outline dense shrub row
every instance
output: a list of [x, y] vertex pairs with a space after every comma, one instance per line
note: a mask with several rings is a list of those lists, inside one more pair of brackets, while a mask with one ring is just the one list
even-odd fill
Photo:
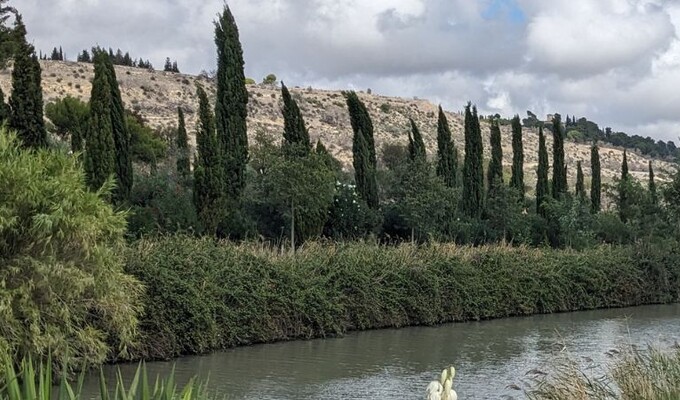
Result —
[[676, 244], [627, 247], [603, 246], [580, 252], [565, 250], [514, 248], [498, 246], [475, 248], [441, 245], [388, 247], [362, 243], [335, 245], [309, 243], [293, 257], [251, 244], [238, 245], [212, 240], [175, 236], [166, 238], [139, 241], [131, 248], [127, 270], [146, 284], [145, 313], [141, 318], [144, 335], [138, 356], [164, 358], [253, 343], [334, 335], [353, 330], [440, 323], [533, 314], [678, 301], [680, 297], [680, 246]]

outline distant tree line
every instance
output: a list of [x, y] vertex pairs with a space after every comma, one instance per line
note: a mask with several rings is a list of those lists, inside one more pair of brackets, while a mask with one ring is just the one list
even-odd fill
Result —
[[[145, 60], [142, 58], [136, 59], [130, 56], [129, 52], [123, 53], [119, 48], [114, 52], [112, 48], [108, 48], [108, 52], [105, 51], [113, 65], [125, 66], [153, 70], [153, 66], [149, 60]], [[77, 57], [77, 62], [94, 63], [94, 53], [104, 50], [97, 47], [89, 51], [85, 48]]]

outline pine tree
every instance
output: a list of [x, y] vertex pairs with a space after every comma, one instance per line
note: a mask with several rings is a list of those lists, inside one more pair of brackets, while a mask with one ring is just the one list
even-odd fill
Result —
[[94, 54], [94, 75], [90, 100], [90, 113], [85, 145], [85, 169], [88, 186], [94, 190], [98, 190], [110, 176], [115, 173], [115, 160], [116, 154], [113, 136], [113, 127], [111, 119], [112, 107], [110, 82], [106, 65], [108, 59], [107, 54], [101, 51]]
[[56, 61], [60, 60], [59, 56], [59, 52], [56, 47], [54, 47], [49, 60]]
[[543, 204], [549, 196], [549, 187], [548, 176], [549, 164], [548, 155], [543, 127], [539, 125], [539, 139], [538, 162], [537, 174], [536, 195], [536, 213], [545, 217], [546, 215]]
[[591, 200], [591, 209], [592, 213], [598, 213], [601, 208], [601, 176], [600, 163], [599, 150], [598, 145], [594, 144], [591, 148], [591, 188], [590, 192]]
[[564, 138], [562, 133], [561, 118], [559, 114], [555, 114], [552, 122], [553, 126], [553, 170], [552, 193], [553, 198], [560, 199], [567, 191], [567, 177], [565, 161], [564, 144]]
[[287, 87], [282, 83], [283, 112], [284, 122], [284, 151], [289, 155], [307, 156], [311, 151], [311, 144], [308, 131], [304, 120], [300, 110], [296, 102], [292, 97]]
[[438, 156], [437, 171], [437, 175], [441, 177], [448, 187], [455, 187], [457, 184], [457, 152], [452, 137], [449, 125], [445, 114], [441, 106], [439, 106], [438, 124], [437, 133]]
[[133, 182], [133, 176], [132, 161], [130, 149], [130, 135], [127, 128], [125, 117], [125, 112], [119, 87], [117, 80], [113, 63], [110, 59], [101, 57], [106, 63], [107, 75], [111, 92], [111, 121], [113, 129], [113, 136], [116, 153], [116, 172], [117, 184], [114, 193], [114, 198], [116, 202], [121, 202], [129, 198]]
[[648, 187], [651, 204], [654, 206], [658, 206], [658, 198], [657, 191], [654, 174], [652, 163], [650, 159], [648, 166], [649, 174], [649, 178]]
[[463, 206], [464, 211], [470, 216], [479, 218], [483, 212], [484, 192], [483, 165], [483, 149], [481, 135], [481, 129], [476, 107], [472, 107], [471, 113], [471, 103], [468, 103], [465, 109], [465, 156], [463, 170], [463, 191], [464, 195]]
[[78, 56], [77, 61], [80, 62], [91, 63], [92, 61], [90, 55], [90, 54], [85, 48], [82, 53]]
[[492, 188], [496, 184], [502, 184], [503, 182], [502, 152], [501, 133], [498, 119], [494, 118], [491, 122], [490, 132], [491, 157], [487, 172], [487, 182], [488, 188]]
[[165, 63], [164, 68], [164, 72], [172, 72], [172, 63], [169, 57], [167, 57]]
[[577, 175], [575, 191], [577, 197], [582, 200], [585, 199], [585, 192], [584, 175], [582, 169], [582, 163], [579, 159], [579, 161], [577, 161]]
[[353, 163], [355, 171], [355, 178], [358, 194], [367, 204], [372, 209], [377, 209], [379, 205], [376, 176], [376, 166], [377, 162], [373, 132], [373, 126], [372, 121], [364, 104], [358, 97], [354, 91], [344, 93], [347, 102], [350, 118], [351, 125], [353, 129]]
[[174, 61], [172, 64], [172, 72], [176, 73], [180, 73], [180, 71], [178, 67], [177, 61]]
[[9, 100], [11, 111], [9, 122], [10, 128], [14, 129], [25, 147], [38, 148], [47, 147], [47, 136], [43, 116], [43, 97], [41, 83], [41, 68], [33, 47], [26, 40], [26, 29], [21, 17], [17, 15], [13, 32], [15, 38], [16, 48], [14, 59], [14, 67], [12, 73], [12, 93]]
[[521, 121], [519, 115], [515, 115], [512, 121], [512, 143], [513, 155], [512, 174], [510, 184], [510, 186], [516, 189], [524, 196], [524, 170], [523, 137]]
[[424, 142], [421, 134], [413, 119], [409, 118], [411, 129], [409, 133], [409, 157], [412, 162], [426, 162], [426, 150]]
[[217, 78], [217, 97], [215, 105], [216, 130], [218, 140], [220, 144], [224, 165], [227, 192], [230, 196], [235, 198], [239, 196], [245, 184], [245, 178], [246, 164], [248, 160], [248, 146], [247, 127], [246, 123], [248, 96], [245, 83], [244, 64], [243, 54], [238, 31], [234, 18], [228, 6], [225, 6], [223, 12], [215, 24], [215, 41], [217, 48], [218, 61]]
[[176, 166], [178, 175], [184, 180], [187, 181], [191, 173], [190, 168], [188, 137], [186, 129], [184, 113], [181, 107], [178, 107], [178, 126], [176, 140], [176, 144], [178, 153], [177, 157]]
[[205, 226], [211, 229], [216, 226], [213, 213], [218, 202], [223, 193], [224, 180], [223, 175], [223, 164], [218, 140], [216, 136], [215, 120], [210, 109], [210, 106], [206, 91], [199, 85], [196, 92], [199, 99], [199, 117], [196, 136], [197, 152], [194, 167], [194, 203], [197, 212]]

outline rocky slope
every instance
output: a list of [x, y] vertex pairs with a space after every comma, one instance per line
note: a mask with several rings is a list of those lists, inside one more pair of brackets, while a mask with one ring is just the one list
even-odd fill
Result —
[[[181, 106], [185, 111], [190, 135], [195, 125], [198, 105], [194, 86], [201, 83], [214, 98], [215, 83], [205, 77], [116, 66], [116, 71], [125, 106], [140, 113], [152, 127], [160, 128], [176, 126], [176, 109]], [[437, 106], [425, 100], [398, 98], [358, 93], [366, 104], [374, 120], [376, 145], [379, 151], [384, 143], [407, 143], [408, 117], [412, 117], [421, 128], [430, 158], [436, 155]], [[294, 87], [291, 91], [298, 102], [306, 120], [313, 141], [319, 137], [332, 154], [338, 158], [347, 168], [351, 168], [352, 136], [349, 118], [341, 92]], [[45, 103], [69, 95], [87, 101], [90, 95], [93, 65], [71, 62], [41, 61]], [[280, 90], [273, 86], [249, 85], [249, 133], [252, 138], [258, 131], [273, 135], [280, 135], [283, 127], [281, 108]], [[572, 185], [575, 179], [577, 161], [581, 159], [588, 186], [590, 171], [590, 150], [588, 144], [566, 143], [565, 148], [569, 179]], [[530, 189], [534, 186], [538, 141], [537, 130], [524, 129], [525, 180]], [[603, 179], [606, 183], [619, 174], [623, 150], [603, 144], [600, 151]], [[447, 112], [457, 148], [463, 153], [463, 117], [461, 111]], [[630, 152], [629, 167], [632, 174], [639, 179], [646, 179], [648, 158]], [[504, 164], [508, 173], [512, 158], [510, 126], [503, 126]], [[674, 168], [674, 164], [654, 159], [656, 176], [661, 181], [666, 180]], [[11, 90], [10, 70], [0, 70], [0, 86], [7, 95]], [[483, 121], [482, 129], [485, 134], [485, 156], [489, 154], [488, 143], [489, 125]], [[552, 144], [551, 137], [546, 135], [549, 152]]]

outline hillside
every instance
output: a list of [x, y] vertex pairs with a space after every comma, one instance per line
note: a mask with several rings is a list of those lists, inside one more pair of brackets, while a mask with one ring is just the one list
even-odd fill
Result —
[[[116, 71], [125, 106], [140, 113], [151, 126], [158, 128], [175, 126], [177, 106], [184, 107], [192, 142], [198, 104], [195, 94], [195, 83], [201, 83], [214, 98], [215, 84], [203, 77], [117, 66]], [[351, 168], [352, 146], [352, 134], [349, 118], [341, 92], [297, 87], [291, 89], [305, 117], [313, 142], [319, 137], [332, 154], [342, 161], [346, 168]], [[425, 100], [408, 99], [358, 93], [373, 117], [378, 153], [383, 143], [407, 143], [408, 117], [413, 118], [421, 129], [431, 158], [436, 152], [437, 106]], [[88, 101], [90, 93], [93, 65], [84, 63], [49, 61], [41, 61], [44, 97], [45, 103], [69, 95]], [[278, 136], [283, 130], [280, 90], [274, 86], [250, 85], [249, 89], [249, 112], [248, 125], [251, 138], [259, 131]], [[590, 148], [587, 144], [566, 143], [565, 148], [569, 179], [572, 185], [575, 180], [577, 159], [582, 161], [587, 185], [589, 181]], [[536, 129], [524, 129], [525, 181], [530, 187], [534, 187], [538, 137]], [[623, 149], [602, 145], [600, 152], [604, 183], [619, 175]], [[447, 112], [456, 145], [462, 155], [463, 145], [463, 117], [460, 111]], [[639, 179], [646, 179], [648, 158], [631, 152], [629, 156], [629, 167], [632, 174]], [[503, 126], [504, 165], [509, 173], [512, 156], [510, 126]], [[654, 160], [656, 177], [663, 182], [674, 169], [674, 164], [658, 160]], [[0, 70], [0, 87], [8, 95], [11, 89], [10, 70]], [[482, 129], [485, 134], [485, 156], [489, 154], [488, 142], [489, 125], [483, 120]], [[551, 136], [547, 135], [548, 149], [552, 146]]]

